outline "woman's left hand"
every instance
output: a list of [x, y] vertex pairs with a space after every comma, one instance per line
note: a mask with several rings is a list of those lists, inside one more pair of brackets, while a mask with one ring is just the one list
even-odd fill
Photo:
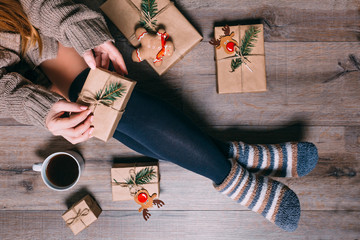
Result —
[[126, 66], [123, 58], [121, 53], [119, 51], [111, 41], [107, 41], [91, 50], [87, 50], [84, 54], [83, 57], [85, 61], [92, 70], [96, 67], [101, 67], [107, 69], [108, 69], [110, 61], [111, 60], [116, 72], [123, 75], [128, 74]]

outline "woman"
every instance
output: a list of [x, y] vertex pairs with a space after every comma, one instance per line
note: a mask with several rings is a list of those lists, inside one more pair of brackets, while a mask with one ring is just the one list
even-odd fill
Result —
[[[86, 107], [74, 103], [89, 71], [88, 66], [93, 68], [99, 66], [107, 68], [111, 60], [117, 72], [127, 74], [126, 66], [120, 53], [112, 44], [113, 40], [101, 15], [85, 7], [67, 0], [23, 0], [19, 2], [12, 0], [2, 0], [0, 7], [1, 26], [0, 41], [2, 48], [0, 79], [1, 98], [0, 103], [0, 111], [5, 111], [20, 122], [46, 127], [55, 135], [60, 135], [75, 144], [87, 140], [91, 135], [92, 129], [91, 125], [92, 117]], [[251, 145], [240, 142], [225, 143], [212, 139], [204, 134], [185, 117], [162, 102], [135, 90], [129, 101], [125, 112], [117, 127], [114, 137], [136, 151], [150, 157], [170, 161], [212, 180], [216, 189], [252, 210], [261, 214], [267, 219], [286, 231], [294, 231], [297, 227], [300, 215], [300, 205], [296, 194], [285, 185], [265, 176], [270, 175], [286, 177], [304, 176], [314, 168], [317, 162], [317, 149], [312, 143], [288, 143], [273, 145]], [[20, 58], [40, 68], [54, 84], [50, 91], [32, 83], [16, 72], [7, 72], [6, 68], [18, 62]], [[70, 116], [65, 117], [64, 112], [73, 112]], [[69, 103], [64, 97], [73, 101]]]

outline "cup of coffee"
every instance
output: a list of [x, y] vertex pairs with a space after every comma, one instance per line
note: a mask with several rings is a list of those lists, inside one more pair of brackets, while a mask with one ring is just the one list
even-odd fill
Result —
[[63, 191], [71, 189], [77, 183], [84, 168], [84, 161], [80, 154], [76, 152], [72, 151], [66, 151], [62, 152], [56, 152], [48, 156], [43, 163], [36, 163], [31, 167], [35, 171], [41, 172], [41, 176], [45, 184], [50, 188], [57, 191]]

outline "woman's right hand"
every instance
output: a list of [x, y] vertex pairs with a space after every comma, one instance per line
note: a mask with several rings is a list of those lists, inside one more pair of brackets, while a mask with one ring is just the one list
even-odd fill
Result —
[[[90, 115], [91, 111], [85, 106], [75, 103], [64, 100], [61, 100], [56, 103], [53, 106], [50, 110], [46, 118], [46, 125], [49, 130], [53, 135], [58, 136], [62, 136], [72, 144], [76, 144], [87, 140], [92, 137], [91, 134], [94, 128], [90, 126], [94, 116]], [[71, 113], [70, 116], [64, 117], [63, 115], [67, 112]]]

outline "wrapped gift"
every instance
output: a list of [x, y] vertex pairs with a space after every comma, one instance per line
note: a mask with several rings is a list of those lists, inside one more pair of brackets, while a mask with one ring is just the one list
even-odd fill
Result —
[[81, 104], [89, 106], [92, 111], [94, 116], [92, 124], [94, 128], [92, 135], [104, 141], [109, 140], [113, 135], [117, 125], [121, 118], [134, 87], [136, 82], [110, 71], [103, 69], [97, 68], [91, 70], [79, 95], [77, 102]]
[[95, 200], [89, 195], [87, 195], [78, 202], [74, 204], [71, 208], [62, 215], [62, 217], [65, 221], [68, 226], [72, 231], [76, 236], [79, 232], [80, 232], [86, 228], [95, 221], [96, 221], [102, 211], [101, 209]]
[[158, 162], [145, 162], [143, 163], [123, 163], [115, 164], [111, 169], [111, 180], [113, 201], [134, 200], [134, 197], [138, 190], [146, 189], [151, 197], [155, 192], [159, 197], [159, 167]]
[[218, 93], [256, 92], [266, 91], [265, 53], [264, 48], [263, 24], [257, 24], [255, 25], [245, 25], [235, 26], [215, 27], [215, 39], [211, 40], [210, 43], [216, 46], [215, 53], [216, 57], [217, 79], [217, 87]]
[[[161, 66], [155, 66], [153, 62], [148, 60], [147, 61], [160, 76], [164, 73], [173, 65], [178, 61], [202, 40], [202, 37], [174, 5], [173, 3], [168, 0], [155, 0], [157, 10], [155, 14], [152, 18], [152, 22], [156, 22], [156, 26], [163, 26], [169, 35], [171, 40], [174, 44], [175, 50], [172, 56], [165, 59]], [[107, 0], [101, 7], [102, 11], [106, 14], [117, 27], [135, 48], [139, 46], [139, 42], [135, 35], [136, 28], [140, 25], [140, 21], [144, 18], [141, 6], [142, 0]]]

